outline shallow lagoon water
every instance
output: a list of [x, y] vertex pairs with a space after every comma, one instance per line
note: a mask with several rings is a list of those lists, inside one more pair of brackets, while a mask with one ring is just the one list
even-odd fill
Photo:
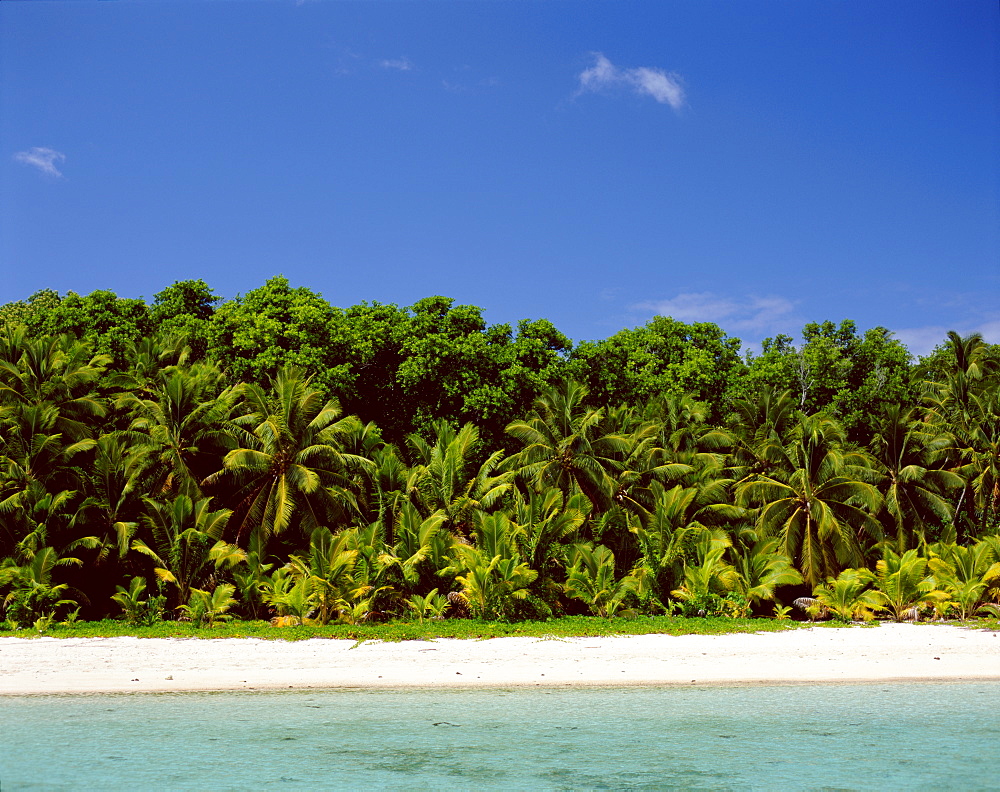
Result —
[[260, 789], [794, 789], [1000, 789], [1000, 682], [782, 686], [288, 692], [85, 695], [0, 698], [0, 789], [13, 790]]

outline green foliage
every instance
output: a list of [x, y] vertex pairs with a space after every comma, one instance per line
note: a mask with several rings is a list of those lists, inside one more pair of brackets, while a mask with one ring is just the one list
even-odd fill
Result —
[[[144, 638], [249, 638], [295, 641], [322, 638], [358, 641], [375, 640], [383, 641], [426, 640], [445, 638], [474, 640], [516, 636], [548, 639], [555, 638], [659, 634], [676, 635], [718, 635], [749, 632], [775, 632], [796, 629], [806, 625], [794, 621], [719, 617], [689, 618], [670, 616], [615, 617], [611, 618], [572, 616], [548, 620], [509, 622], [454, 619], [415, 621], [396, 621], [385, 624], [352, 624], [334, 623], [324, 626], [305, 624], [293, 627], [276, 627], [265, 621], [232, 621], [217, 624], [209, 631], [192, 622], [165, 621], [150, 627], [133, 627], [121, 621], [79, 622], [70, 626], [53, 624], [49, 632], [53, 637], [71, 638], [134, 636]], [[0, 636], [31, 637], [30, 630], [0, 630]]]
[[715, 522], [719, 504], [715, 502], [722, 482], [717, 479], [704, 479], [693, 486], [685, 487], [679, 484], [666, 491], [658, 482], [651, 488], [655, 498], [653, 508], [650, 512], [633, 517], [630, 522], [630, 529], [637, 539], [641, 555], [641, 564], [634, 572], [638, 582], [637, 591], [641, 599], [657, 601], [660, 607], [666, 608], [674, 590], [680, 583], [684, 575], [685, 560], [690, 557], [698, 543], [707, 535], [711, 538], [711, 530], [708, 526]]
[[934, 464], [947, 442], [935, 432], [929, 432], [919, 420], [916, 409], [904, 410], [896, 404], [886, 409], [883, 420], [873, 441], [876, 462], [884, 478], [886, 516], [891, 522], [889, 534], [895, 536], [896, 552], [902, 553], [919, 542], [928, 540], [928, 533], [931, 526], [950, 523], [955, 515], [948, 494], [964, 485], [962, 478], [952, 471], [935, 468]]
[[370, 587], [356, 580], [353, 574], [358, 553], [350, 548], [347, 532], [336, 537], [326, 528], [321, 526], [314, 530], [310, 539], [308, 556], [290, 556], [289, 571], [296, 580], [308, 580], [312, 600], [318, 607], [317, 619], [320, 624], [325, 624], [341, 612], [350, 610], [367, 592]]
[[739, 617], [749, 616], [751, 601], [744, 592], [749, 588], [747, 580], [743, 579], [736, 568], [723, 559], [730, 544], [728, 537], [721, 537], [705, 531], [699, 538], [691, 562], [685, 564], [682, 585], [672, 593], [680, 603], [680, 612], [687, 616], [702, 616], [709, 615]]
[[882, 496], [871, 482], [874, 478], [869, 458], [845, 445], [842, 427], [832, 419], [818, 415], [804, 416], [786, 432], [783, 443], [772, 437], [763, 440], [757, 453], [774, 465], [770, 475], [759, 474], [743, 480], [736, 488], [738, 501], [744, 505], [759, 506], [757, 525], [762, 535], [779, 537], [782, 551], [795, 562], [807, 583], [815, 585], [847, 566], [863, 564], [864, 558], [863, 535], [873, 540], [880, 537], [881, 527], [873, 516], [882, 505]]
[[49, 613], [38, 618], [33, 623], [33, 627], [38, 634], [41, 635], [45, 633], [51, 626], [55, 620], [55, 617], [53, 613]]
[[300, 626], [315, 608], [318, 598], [313, 579], [308, 576], [295, 577], [283, 569], [277, 571], [268, 578], [261, 582], [260, 587], [264, 601], [275, 608], [279, 616], [292, 616]]
[[154, 295], [154, 300], [150, 310], [151, 319], [160, 333], [182, 337], [191, 348], [196, 359], [200, 359], [207, 353], [210, 342], [211, 322], [217, 305], [222, 301], [202, 279], [178, 281]]
[[206, 364], [197, 364], [186, 368], [174, 367], [158, 372], [150, 383], [148, 398], [142, 399], [129, 392], [118, 398], [115, 406], [128, 412], [132, 418], [129, 429], [135, 439], [136, 475], [149, 479], [154, 488], [164, 492], [183, 494], [194, 499], [202, 495], [201, 481], [213, 472], [217, 457], [232, 447], [229, 419], [238, 397], [237, 389], [226, 388], [224, 376], [216, 367]]
[[421, 623], [428, 617], [435, 619], [442, 619], [450, 604], [447, 598], [443, 595], [438, 594], [438, 590], [434, 588], [424, 596], [415, 594], [408, 599], [406, 603], [408, 608], [415, 613]]
[[210, 628], [220, 621], [225, 621], [231, 618], [227, 612], [237, 604], [233, 594], [235, 590], [234, 586], [230, 584], [220, 584], [210, 592], [200, 589], [192, 588], [190, 592], [190, 598], [187, 604], [182, 605], [180, 609], [186, 618], [200, 626]]
[[638, 585], [634, 576], [627, 576], [619, 580], [615, 576], [615, 563], [614, 554], [606, 547], [599, 545], [595, 548], [587, 544], [578, 544], [570, 551], [570, 566], [567, 577], [566, 590], [568, 595], [585, 603], [594, 615], [605, 617], [613, 617], [621, 610], [629, 595], [633, 593]]
[[522, 444], [522, 449], [506, 461], [506, 465], [531, 486], [540, 489], [554, 487], [567, 494], [581, 493], [601, 511], [609, 506], [615, 487], [611, 472], [615, 463], [612, 455], [624, 448], [624, 437], [602, 433], [603, 411], [587, 407], [588, 389], [580, 383], [568, 379], [562, 386], [545, 391], [535, 402], [533, 410], [527, 419], [510, 423], [505, 431]]
[[151, 626], [163, 618], [166, 597], [162, 595], [146, 596], [147, 584], [144, 578], [136, 576], [131, 579], [128, 589], [121, 586], [116, 587], [117, 593], [110, 598], [119, 604], [126, 622], [131, 625], [144, 626]]
[[518, 601], [528, 601], [530, 592], [528, 587], [538, 578], [538, 572], [530, 568], [520, 557], [515, 542], [516, 525], [503, 513], [481, 516], [476, 533], [476, 546], [456, 545], [458, 568], [462, 572], [454, 578], [461, 586], [461, 594], [474, 617], [485, 620], [510, 619], [517, 613]]
[[910, 407], [918, 402], [919, 391], [910, 378], [910, 354], [902, 343], [892, 337], [892, 333], [881, 326], [866, 331], [860, 342], [853, 345], [850, 351], [850, 368], [838, 390], [831, 400], [832, 409], [842, 420], [852, 440], [867, 443], [879, 431], [883, 417], [889, 409]]
[[233, 420], [240, 446], [226, 453], [222, 470], [206, 478], [205, 485], [231, 488], [240, 538], [253, 534], [261, 544], [296, 525], [307, 535], [317, 526], [356, 512], [352, 473], [373, 467], [369, 460], [343, 451], [344, 440], [360, 426], [354, 417], [343, 418], [337, 401], [329, 400], [297, 369], [283, 369], [272, 382], [270, 393], [257, 385], [247, 385], [243, 392], [244, 414]]
[[693, 394], [696, 399], [720, 408], [722, 396], [739, 370], [739, 339], [727, 337], [721, 329], [710, 323], [686, 324], [668, 317], [657, 316], [642, 328], [623, 330], [603, 341], [581, 343], [573, 351], [571, 358], [572, 369], [585, 379], [597, 403], [604, 404], [643, 404], [652, 398], [665, 394]]
[[875, 584], [883, 608], [889, 612], [896, 621], [902, 621], [908, 612], [922, 604], [943, 600], [944, 593], [935, 589], [934, 581], [926, 576], [927, 560], [918, 556], [916, 550], [910, 550], [898, 556], [891, 548], [886, 547], [882, 559], [877, 562]]
[[843, 621], [861, 620], [868, 621], [874, 618], [874, 613], [882, 607], [886, 599], [870, 587], [876, 578], [870, 571], [863, 569], [846, 569], [835, 578], [831, 577], [814, 589], [814, 595], [821, 607], [825, 609], [836, 619]]
[[473, 424], [467, 424], [457, 431], [444, 421], [438, 421], [432, 427], [436, 437], [433, 446], [418, 435], [410, 435], [408, 442], [416, 462], [411, 469], [412, 483], [414, 499], [427, 511], [439, 510], [446, 516], [448, 528], [459, 533], [468, 533], [475, 516], [479, 511], [493, 509], [512, 488], [513, 474], [497, 472], [502, 453], [494, 452], [475, 470], [472, 462], [479, 445], [479, 432]]
[[133, 540], [131, 549], [152, 560], [155, 566], [153, 571], [159, 581], [172, 585], [176, 592], [176, 601], [179, 606], [187, 605], [192, 587], [205, 584], [215, 568], [234, 565], [244, 559], [242, 551], [221, 540], [221, 536], [229, 520], [229, 510], [210, 510], [210, 499], [204, 498], [194, 501], [186, 495], [176, 495], [171, 502], [165, 504], [149, 498], [145, 499], [146, 510], [141, 520], [149, 533], [149, 543], [144, 537]]
[[989, 347], [977, 333], [964, 338], [949, 330], [946, 346], [935, 355], [934, 363], [925, 368], [924, 397], [928, 428], [937, 432], [936, 440], [945, 466], [963, 479], [964, 486], [956, 505], [952, 524], [957, 538], [995, 533], [1000, 526], [1000, 377], [1000, 355], [995, 347]]
[[209, 330], [212, 355], [230, 374], [233, 379], [263, 385], [283, 368], [294, 366], [317, 371], [325, 370], [331, 348], [330, 324], [337, 311], [317, 294], [304, 287], [292, 288], [285, 277], [270, 278], [262, 287], [221, 305], [213, 314]]
[[60, 557], [53, 547], [43, 547], [28, 551], [26, 563], [20, 566], [9, 564], [0, 568], [0, 591], [7, 590], [3, 602], [7, 619], [18, 624], [27, 624], [46, 617], [54, 619], [59, 612], [65, 613], [73, 606], [79, 606], [77, 600], [70, 597], [71, 587], [65, 583], [55, 583], [52, 579], [53, 571], [58, 567], [81, 563], [78, 558]]
[[[735, 589], [751, 604], [774, 600], [776, 589], [783, 586], [793, 586], [803, 583], [802, 575], [793, 567], [789, 558], [778, 550], [778, 541], [774, 539], [756, 540], [756, 534], [749, 532], [753, 544], [734, 551]], [[779, 606], [775, 612], [781, 611]]]
[[750, 613], [750, 602], [743, 596], [735, 592], [728, 592], [722, 595], [709, 591], [703, 591], [680, 601], [678, 611], [680, 615], [689, 618], [719, 617], [732, 618], [747, 618]]
[[432, 296], [407, 307], [367, 303], [342, 309], [277, 277], [244, 296], [222, 302], [202, 280], [178, 281], [155, 295], [151, 306], [104, 291], [82, 296], [48, 291], [0, 308], [0, 587], [8, 617], [60, 635], [78, 606], [85, 619], [120, 611], [128, 622], [155, 622], [162, 607], [228, 631], [227, 618], [276, 616], [291, 632], [445, 614], [448, 622], [513, 621], [588, 610], [616, 623], [615, 613], [782, 613], [774, 598], [822, 589], [831, 609], [847, 619], [880, 609], [897, 617], [929, 602], [941, 613], [967, 616], [1000, 599], [1000, 348], [952, 332], [934, 354], [912, 367], [904, 348], [881, 327], [861, 334], [851, 322], [806, 324], [799, 347], [787, 336], [767, 341], [761, 356], [738, 360], [739, 342], [715, 327], [658, 317], [646, 326], [575, 347], [545, 319], [490, 327], [479, 308]]
[[129, 350], [142, 339], [151, 335], [155, 324], [147, 306], [142, 299], [120, 298], [112, 291], [98, 290], [84, 297], [70, 291], [64, 298], [52, 290], [45, 289], [32, 295], [26, 303], [16, 303], [5, 306], [0, 312], [8, 328], [19, 325], [25, 327], [32, 337], [57, 337], [63, 335], [88, 342], [97, 353], [107, 355], [118, 364], [122, 364]]
[[959, 618], [966, 619], [975, 614], [985, 603], [992, 592], [1000, 602], [1000, 537], [989, 537], [971, 546], [965, 547], [954, 544], [939, 544], [931, 547], [931, 555], [927, 564], [931, 573], [930, 582], [941, 590], [956, 610]]
[[797, 348], [791, 336], [781, 335], [763, 340], [761, 356], [748, 355], [746, 371], [732, 389], [732, 395], [753, 400], [766, 390], [787, 391], [793, 394], [798, 408], [808, 414], [823, 410], [837, 417], [853, 439], [869, 440], [878, 425], [880, 415], [891, 405], [911, 406], [917, 402], [917, 390], [910, 384], [909, 352], [886, 328], [875, 327], [858, 338], [855, 323], [845, 319], [839, 326], [829, 321], [807, 324], [802, 331], [803, 345]]

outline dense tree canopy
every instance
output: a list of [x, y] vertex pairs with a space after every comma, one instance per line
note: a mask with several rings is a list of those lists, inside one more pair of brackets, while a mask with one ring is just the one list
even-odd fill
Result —
[[717, 325], [709, 323], [686, 324], [668, 317], [657, 316], [641, 328], [620, 331], [606, 340], [580, 343], [572, 352], [573, 374], [588, 384], [596, 401], [602, 404], [642, 404], [656, 396], [690, 394], [715, 408], [721, 405], [723, 396], [739, 375], [741, 368], [739, 357], [740, 339], [727, 336]]
[[177, 282], [155, 295], [151, 305], [102, 290], [86, 296], [45, 291], [0, 308], [0, 590], [4, 619], [23, 624], [80, 609], [87, 616], [215, 618], [224, 612], [326, 621], [449, 614], [511, 619], [587, 612], [782, 613], [781, 603], [813, 592], [817, 608], [834, 614], [907, 613], [914, 607], [967, 615], [1000, 598], [1000, 348], [950, 332], [936, 352], [918, 362], [882, 327], [860, 334], [851, 321], [807, 324], [799, 346], [788, 335], [765, 340], [761, 354], [740, 359], [740, 342], [715, 325], [655, 317], [647, 325], [576, 346], [545, 319], [489, 326], [479, 308], [432, 296], [406, 308], [373, 302], [341, 308], [279, 276], [245, 295], [223, 302], [203, 280]]

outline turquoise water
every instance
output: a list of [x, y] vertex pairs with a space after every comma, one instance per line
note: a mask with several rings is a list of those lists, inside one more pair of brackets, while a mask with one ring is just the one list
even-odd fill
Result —
[[1000, 789], [1000, 683], [909, 684], [587, 689], [365, 691], [69, 696], [0, 698], [0, 791], [29, 790], [427, 789], [838, 789]]

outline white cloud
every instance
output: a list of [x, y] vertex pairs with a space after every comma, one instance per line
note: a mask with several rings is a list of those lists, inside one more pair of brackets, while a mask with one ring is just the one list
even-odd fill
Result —
[[595, 63], [592, 67], [581, 72], [579, 76], [580, 91], [597, 91], [620, 80], [620, 72], [602, 53], [594, 53]]
[[973, 331], [981, 333], [985, 341], [991, 344], [1000, 344], [1000, 319], [982, 323]]
[[632, 311], [672, 317], [682, 322], [714, 322], [728, 332], [738, 332], [762, 333], [787, 331], [795, 317], [793, 302], [778, 296], [751, 296], [739, 299], [722, 296], [709, 292], [683, 293], [669, 299], [643, 302], [631, 306]]
[[619, 86], [630, 88], [634, 93], [651, 97], [657, 102], [670, 105], [674, 110], [679, 110], [685, 105], [685, 94], [680, 76], [675, 73], [652, 67], [620, 68], [614, 65], [605, 55], [594, 52], [595, 64], [578, 75], [579, 85], [577, 95], [588, 92], [597, 92]]
[[948, 330], [954, 330], [964, 337], [972, 333], [980, 333], [986, 342], [992, 344], [1000, 344], [1000, 319], [982, 321], [975, 325], [956, 325], [952, 326], [932, 325], [895, 330], [894, 334], [907, 348], [915, 356], [924, 356], [930, 353], [936, 347], [944, 343]]
[[630, 71], [630, 76], [639, 90], [651, 96], [658, 102], [668, 104], [676, 110], [683, 106], [685, 98], [683, 89], [680, 84], [677, 77], [658, 69], [641, 67]]
[[[500, 79], [494, 77], [490, 77], [476, 80], [464, 74], [457, 82], [446, 78], [441, 80], [442, 87], [446, 90], [455, 93], [466, 93], [477, 94], [481, 93], [483, 89], [491, 89], [499, 87], [502, 84]], [[469, 67], [465, 66], [455, 71], [466, 72], [470, 71]]]
[[44, 173], [60, 178], [63, 174], [56, 168], [56, 163], [65, 161], [65, 155], [51, 148], [39, 147], [34, 147], [24, 151], [18, 152], [13, 155], [14, 160], [23, 164], [34, 166]]
[[382, 68], [403, 71], [408, 71], [412, 70], [413, 66], [409, 59], [402, 57], [403, 58], [381, 60], [379, 64]]

